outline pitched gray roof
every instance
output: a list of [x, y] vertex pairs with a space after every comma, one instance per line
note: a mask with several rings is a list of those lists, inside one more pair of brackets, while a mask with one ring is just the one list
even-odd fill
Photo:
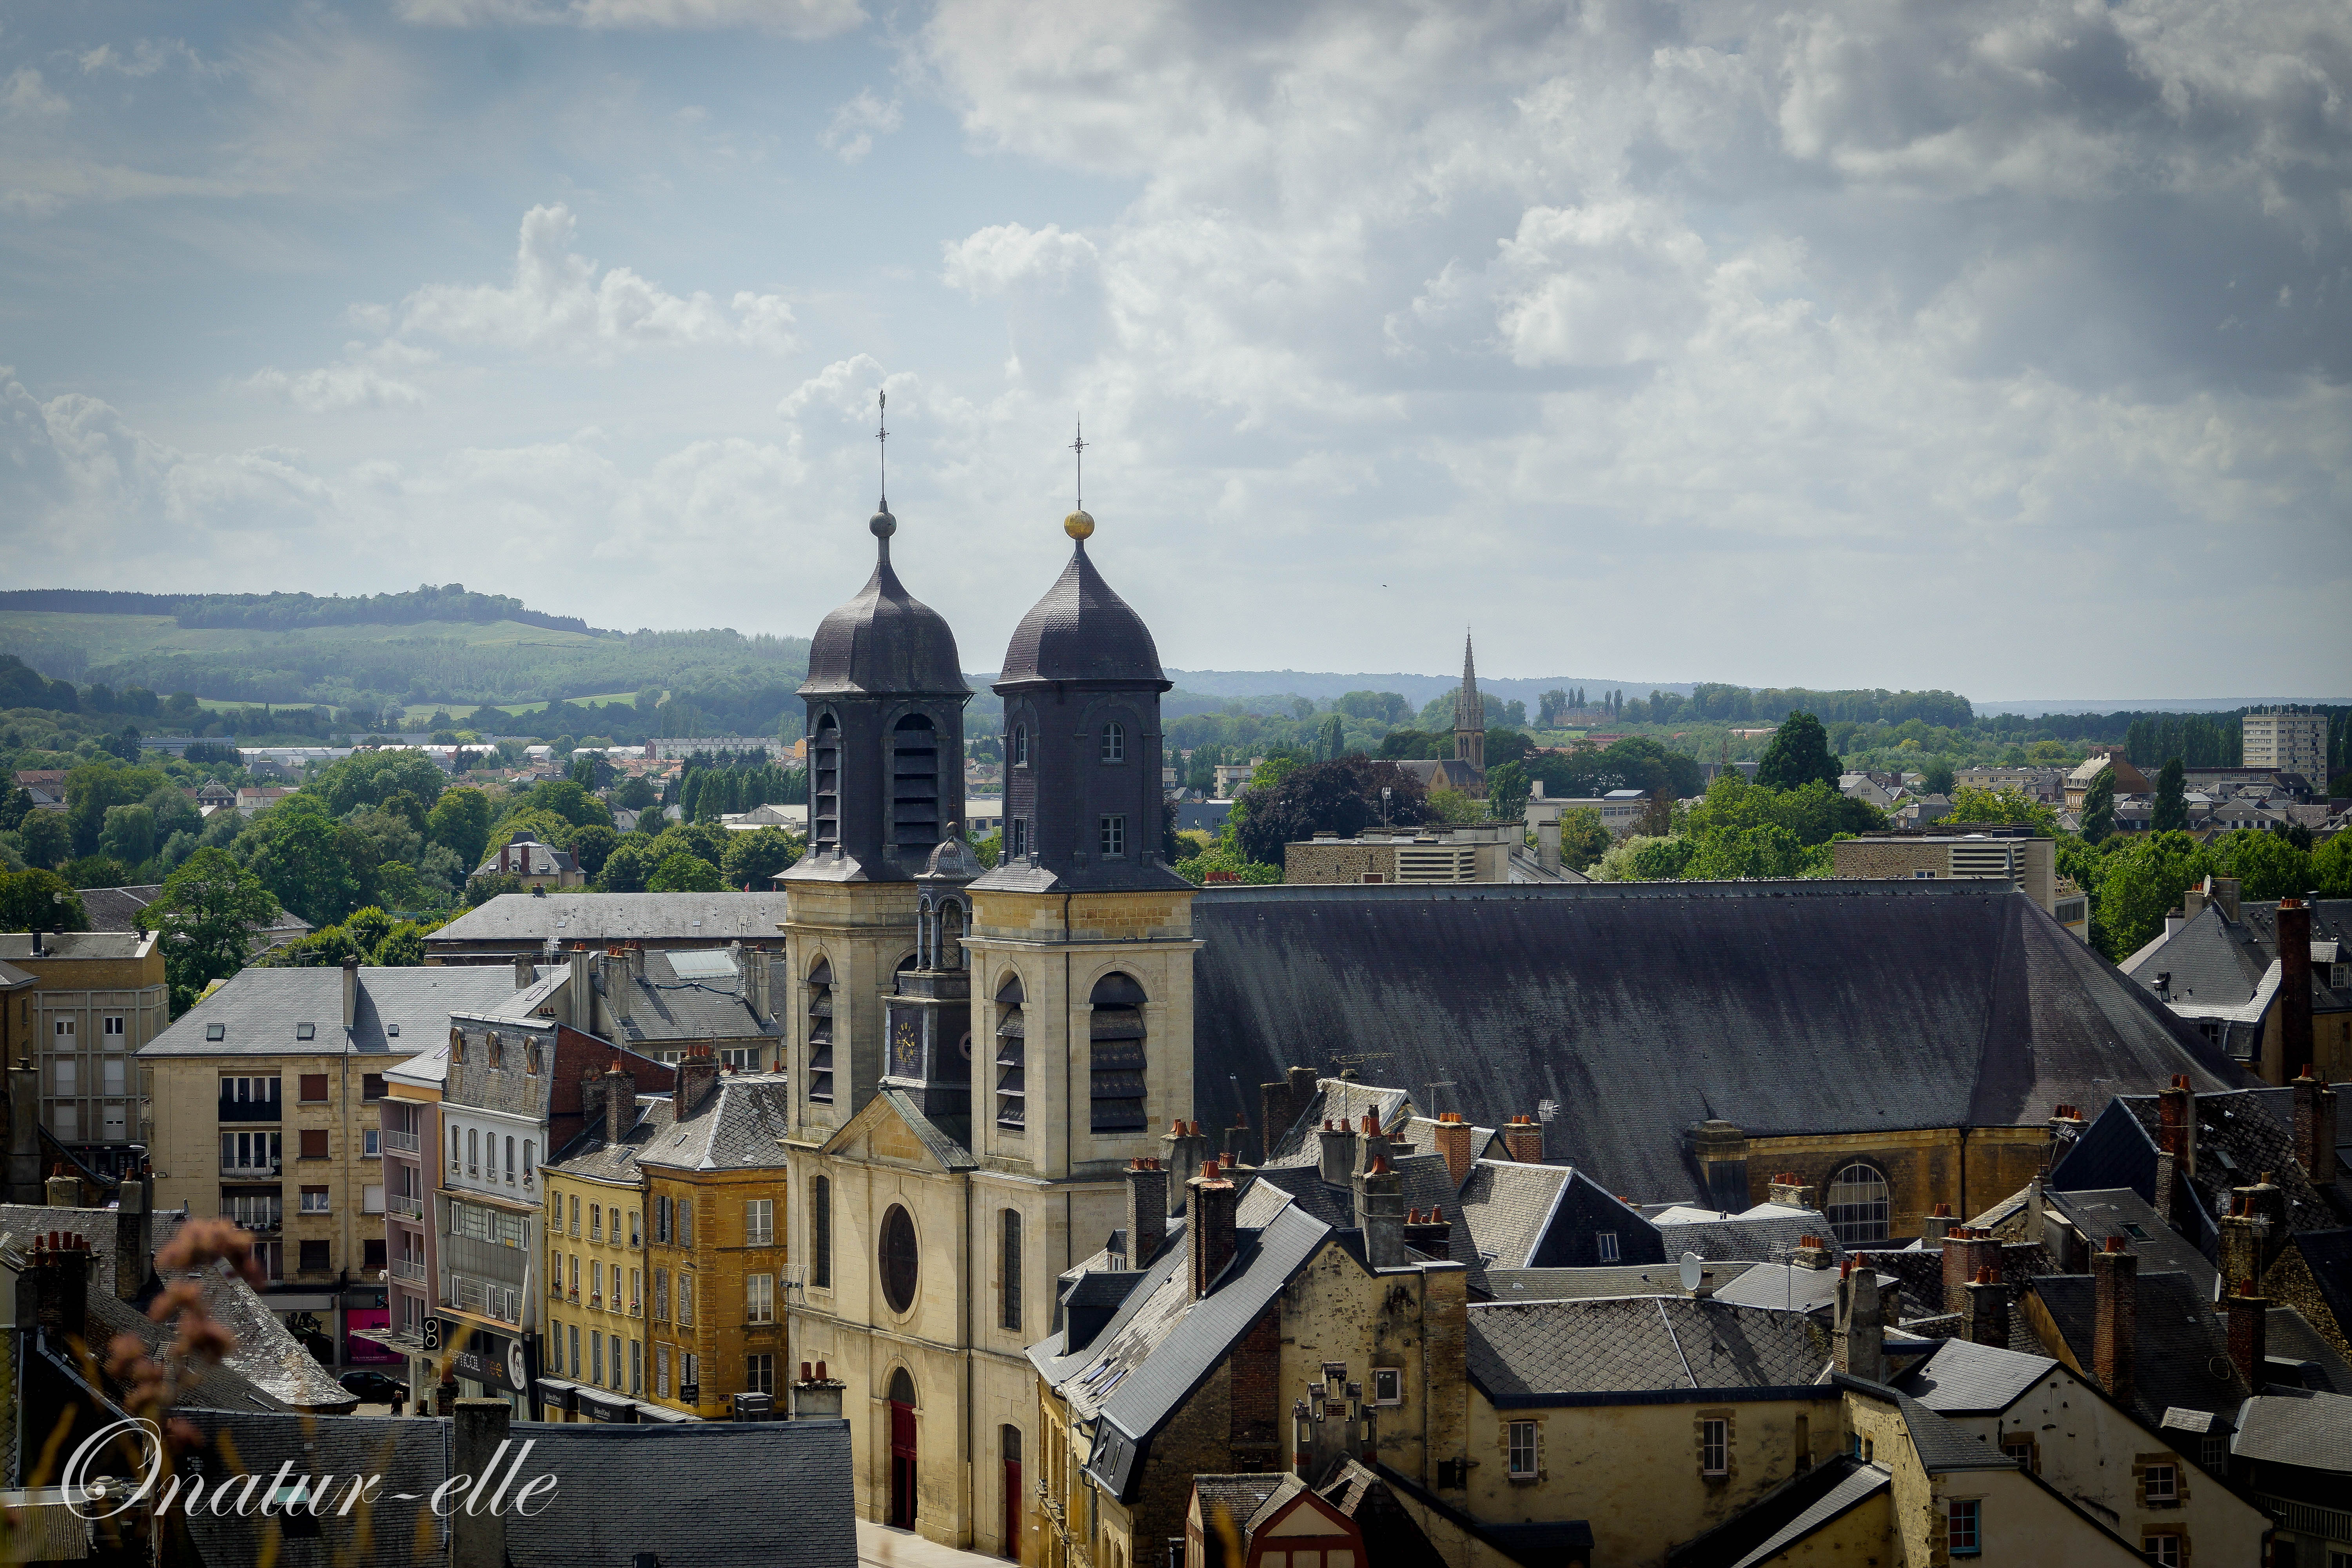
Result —
[[1654, 1219], [1669, 1255], [1677, 1258], [1685, 1249], [1697, 1252], [1704, 1259], [1717, 1257], [1759, 1259], [1787, 1257], [1808, 1236], [1820, 1237], [1836, 1254], [1833, 1229], [1825, 1213], [1766, 1203], [1724, 1218], [1676, 1222], [1663, 1218]]
[[[86, 915], [93, 931], [135, 931], [137, 912], [154, 900], [162, 891], [160, 884], [100, 889], [82, 889], [79, 894]], [[282, 909], [278, 918], [260, 931], [265, 938], [284, 939], [302, 935], [314, 929], [299, 916]]]
[[425, 938], [429, 952], [465, 947], [467, 943], [538, 944], [551, 937], [567, 945], [574, 942], [670, 941], [691, 945], [720, 945], [730, 940], [777, 942], [787, 899], [782, 891], [692, 893], [598, 893], [550, 891], [545, 897], [508, 893], [492, 899]]
[[2249, 1400], [2239, 1415], [2239, 1426], [2231, 1446], [2232, 1455], [2252, 1460], [2303, 1467], [2352, 1476], [2352, 1397], [2336, 1394], [2274, 1388]]
[[1964, 1340], [1945, 1340], [1931, 1354], [1894, 1380], [1893, 1386], [1942, 1415], [1952, 1415], [1997, 1414], [2006, 1409], [2060, 1363], [2049, 1357], [1981, 1345]]
[[1745, 1568], [1770, 1562], [1891, 1485], [1891, 1470], [1841, 1454], [1809, 1471], [1794, 1476], [1720, 1525], [1670, 1552], [1667, 1560], [1672, 1568]]
[[[184, 1408], [179, 1412], [202, 1433], [205, 1443], [196, 1453], [207, 1489], [242, 1474], [273, 1479], [282, 1462], [293, 1476], [334, 1477], [337, 1480], [317, 1537], [281, 1537], [276, 1560], [286, 1568], [322, 1568], [342, 1564], [405, 1568], [417, 1561], [418, 1537], [438, 1543], [445, 1524], [433, 1519], [426, 1500], [446, 1476], [447, 1421], [349, 1415], [324, 1421], [296, 1415], [231, 1408]], [[187, 1514], [188, 1527], [205, 1563], [225, 1564], [255, 1561], [259, 1521], [197, 1508]], [[383, 1479], [375, 1501], [358, 1503], [347, 1516], [339, 1511], [352, 1477], [373, 1475]]]
[[[2225, 1326], [2186, 1274], [2156, 1272], [2139, 1274], [2133, 1399], [2126, 1403], [2146, 1425], [2157, 1426], [2167, 1409], [2174, 1406], [2216, 1412], [2233, 1409], [2252, 1393], [2230, 1362]], [[2092, 1365], [2095, 1286], [2089, 1275], [2047, 1275], [2033, 1281], [2032, 1288], [2076, 1364]]]
[[1827, 1337], [1806, 1315], [1666, 1295], [1513, 1304], [1498, 1301], [1470, 1306], [1467, 1363], [1471, 1377], [1492, 1402], [1528, 1405], [1568, 1394], [1791, 1386], [1814, 1383], [1830, 1359]]
[[[1487, 1268], [1483, 1275], [1486, 1289], [1496, 1300], [1507, 1302], [1601, 1298], [1680, 1293], [1678, 1264], [1670, 1262], [1578, 1268]], [[1706, 1267], [1718, 1287], [1717, 1300], [1727, 1299], [1725, 1289], [1759, 1266], [1745, 1262], [1709, 1262]], [[1740, 1304], [1780, 1306], [1780, 1287], [1775, 1285], [1770, 1301], [1759, 1300]]]
[[[444, 1022], [446, 1027], [462, 1030], [467, 1045], [462, 1059], [449, 1061], [444, 1076], [444, 1100], [449, 1104], [498, 1111], [539, 1121], [546, 1121], [551, 1102], [557, 1025], [552, 1021], [461, 1014]], [[493, 1032], [500, 1037], [500, 1050], [495, 1062], [488, 1040]], [[528, 1049], [534, 1043], [540, 1055], [536, 1068], [531, 1067]]]
[[2012, 889], [1942, 881], [1209, 888], [1196, 898], [1195, 1083], [1269, 1083], [1291, 1064], [1375, 1052], [1391, 1083], [1454, 1080], [1465, 1114], [1489, 1125], [1549, 1098], [1562, 1108], [1547, 1135], [1612, 1191], [1646, 1201], [1681, 1197], [1703, 1188], [1685, 1132], [1710, 1117], [1729, 1120], [1753, 1136], [2040, 1123], [2063, 1100], [2097, 1110], [2118, 1085], [2159, 1084], [2182, 1072], [2200, 1089], [2233, 1089], [2252, 1081], [2242, 1069]]
[[[1264, 1136], [1276, 1142], [1267, 1150], [1266, 1166], [1316, 1165], [1320, 1158], [1319, 1129], [1328, 1121], [1360, 1128], [1362, 1116], [1372, 1113], [1384, 1134], [1400, 1135], [1411, 1103], [1407, 1090], [1335, 1078], [1318, 1079], [1316, 1090], [1294, 1124], [1287, 1129], [1264, 1128]], [[1433, 1142], [1422, 1142], [1421, 1149], [1433, 1148]]]
[[1531, 1165], [1498, 1161], [1479, 1161], [1461, 1187], [1454, 1215], [1455, 1231], [1467, 1237], [1474, 1258], [1481, 1268], [1526, 1268], [1532, 1251], [1544, 1235], [1546, 1223], [1572, 1173], [1566, 1166]]
[[643, 1143], [637, 1161], [646, 1166], [708, 1171], [760, 1168], [782, 1169], [785, 1163], [782, 1142], [788, 1129], [789, 1099], [785, 1074], [721, 1074], [702, 1103], [689, 1116], [675, 1117], [665, 1131]]
[[1912, 1396], [1895, 1388], [1840, 1373], [1832, 1373], [1832, 1381], [1839, 1387], [1895, 1405], [1905, 1422], [1917, 1458], [1930, 1475], [1956, 1470], [2016, 1468], [2016, 1461], [2004, 1456], [1988, 1441], [1967, 1433]]
[[[740, 973], [731, 970], [725, 978], [683, 977], [677, 973], [671, 951], [649, 950], [644, 955], [644, 978], [606, 977], [631, 989], [631, 1015], [620, 1026], [627, 1042], [715, 1042], [776, 1037], [781, 1032], [775, 1022], [761, 1023], [744, 996]], [[752, 963], [770, 963], [766, 954], [751, 954]], [[687, 956], [682, 949], [675, 956]]]
[[[232, 976], [212, 995], [184, 1014], [138, 1052], [142, 1058], [349, 1054], [398, 1059], [422, 1053], [446, 1038], [452, 1012], [496, 1008], [516, 991], [512, 969], [436, 966], [360, 968], [355, 1025], [347, 1036], [342, 1025], [342, 971], [336, 968], [247, 968]], [[305, 1022], [315, 1026], [315, 1038], [297, 1039], [297, 1026]], [[207, 1039], [208, 1029], [221, 1025], [224, 1038]]]
[[646, 1148], [671, 1129], [674, 1102], [670, 1096], [636, 1096], [634, 1111], [619, 1142], [606, 1142], [603, 1117], [590, 1116], [587, 1127], [542, 1167], [554, 1173], [597, 1181], [634, 1184], [638, 1179], [638, 1159]]
[[[1715, 1299], [1737, 1305], [1780, 1307], [1804, 1312], [1818, 1312], [1833, 1306], [1839, 1271], [1835, 1267], [1819, 1269], [1778, 1262], [1749, 1264], [1708, 1262], [1707, 1266], [1719, 1281]], [[1660, 1270], [1671, 1280], [1676, 1276], [1674, 1266]]]

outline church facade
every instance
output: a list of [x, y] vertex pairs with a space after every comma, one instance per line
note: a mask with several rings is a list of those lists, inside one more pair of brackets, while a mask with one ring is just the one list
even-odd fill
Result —
[[886, 510], [873, 520], [880, 557], [865, 591], [824, 620], [812, 647], [808, 684], [813, 808], [810, 855], [789, 873], [787, 1049], [793, 1102], [788, 1145], [791, 1355], [838, 1380], [853, 1430], [859, 1516], [909, 1527], [936, 1541], [1018, 1558], [1035, 1482], [1037, 1400], [1025, 1349], [1051, 1328], [1057, 1278], [1101, 1248], [1125, 1212], [1124, 1169], [1137, 1157], [1163, 1155], [1171, 1124], [1192, 1115], [1193, 897], [1163, 853], [1160, 695], [1169, 688], [1149, 630], [1102, 578], [1086, 552], [1094, 523], [1082, 510], [1065, 521], [1075, 547], [1065, 571], [1013, 634], [994, 689], [1004, 699], [1007, 784], [1003, 858], [983, 871], [960, 839], [962, 685], [950, 631], [900, 585], [887, 556], [896, 524]]

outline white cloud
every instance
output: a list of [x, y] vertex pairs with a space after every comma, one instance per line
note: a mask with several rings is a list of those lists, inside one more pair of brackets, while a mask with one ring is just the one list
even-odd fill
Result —
[[885, 102], [869, 89], [862, 89], [856, 96], [838, 107], [820, 142], [847, 163], [859, 162], [871, 151], [876, 135], [892, 133], [902, 128], [903, 115], [899, 101], [895, 98]]
[[625, 350], [742, 343], [781, 353], [797, 345], [793, 310], [781, 296], [738, 291], [725, 308], [706, 292], [675, 295], [625, 267], [600, 270], [598, 263], [570, 250], [577, 224], [568, 207], [559, 205], [532, 207], [522, 221], [512, 283], [509, 286], [433, 284], [415, 291], [399, 307], [400, 331], [436, 337], [454, 343], [599, 358]]
[[58, 115], [68, 112], [71, 107], [69, 101], [48, 88], [41, 71], [32, 67], [19, 67], [0, 87], [0, 112], [13, 118]]
[[283, 401], [310, 413], [329, 413], [365, 407], [421, 407], [427, 402], [425, 393], [415, 384], [388, 374], [377, 365], [357, 356], [358, 345], [352, 345], [355, 357], [307, 372], [292, 374], [268, 367], [247, 378], [243, 384], [257, 393]]
[[568, 25], [592, 29], [744, 29], [772, 32], [797, 38], [824, 38], [856, 29], [866, 19], [857, 0], [398, 0], [394, 12], [406, 21], [423, 25], [466, 27], [529, 25]]
[[1066, 233], [1054, 224], [1034, 232], [1017, 222], [983, 228], [960, 241], [944, 245], [944, 281], [974, 296], [1000, 295], [1025, 286], [1057, 290], [1066, 289], [1075, 278], [1092, 269], [1098, 259], [1096, 247], [1081, 234]]
[[142, 38], [131, 41], [125, 49], [119, 49], [111, 43], [103, 43], [79, 55], [78, 64], [86, 76], [106, 71], [138, 79], [152, 76], [175, 60], [183, 60], [195, 69], [205, 70], [205, 64], [184, 40]]

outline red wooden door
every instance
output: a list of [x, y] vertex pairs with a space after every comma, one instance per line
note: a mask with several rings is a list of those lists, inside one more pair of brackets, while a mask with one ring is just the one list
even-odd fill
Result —
[[891, 1487], [890, 1524], [909, 1530], [915, 1525], [917, 1510], [917, 1442], [915, 1415], [912, 1405], [893, 1400], [889, 1402], [890, 1422]]
[[1018, 1458], [1004, 1461], [1003, 1542], [1005, 1557], [1016, 1563], [1022, 1560], [1023, 1534], [1021, 1524], [1024, 1500], [1022, 1489], [1022, 1464]]

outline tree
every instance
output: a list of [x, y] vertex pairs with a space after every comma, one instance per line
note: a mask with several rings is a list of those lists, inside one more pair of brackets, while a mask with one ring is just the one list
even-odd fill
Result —
[[1525, 767], [1516, 760], [1489, 766], [1486, 783], [1489, 814], [1497, 818], [1517, 817], [1521, 815], [1530, 794], [1530, 786]]
[[1318, 761], [1328, 761], [1339, 757], [1345, 750], [1344, 723], [1340, 715], [1335, 710], [1319, 728], [1315, 753]]
[[89, 923], [79, 894], [66, 879], [48, 868], [37, 868], [16, 872], [0, 871], [0, 930], [14, 931], [88, 931]]
[[155, 812], [142, 804], [108, 807], [100, 840], [101, 852], [135, 868], [153, 857], [157, 843]]
[[1348, 838], [1382, 819], [1381, 787], [1391, 789], [1387, 819], [1394, 826], [1413, 826], [1423, 821], [1423, 787], [1397, 766], [1359, 756], [1344, 756], [1331, 761], [1278, 768], [1271, 759], [1254, 779], [1244, 807], [1237, 808], [1237, 847], [1252, 861], [1280, 866], [1286, 845], [1328, 830]]
[[643, 774], [634, 774], [620, 785], [612, 797], [614, 805], [624, 809], [641, 811], [658, 803], [659, 792]]
[[26, 818], [17, 831], [26, 860], [30, 867], [41, 869], [52, 869], [63, 864], [70, 858], [72, 847], [71, 829], [63, 812], [37, 810]]
[[597, 881], [603, 890], [613, 892], [638, 892], [646, 890], [646, 881], [660, 860], [651, 852], [656, 838], [649, 835], [633, 834], [623, 838], [607, 857]]
[[2164, 763], [2159, 774], [2150, 823], [2151, 832], [2163, 833], [2185, 829], [2187, 826], [2187, 809], [2185, 800], [2184, 768], [2179, 759], [2174, 756]]
[[378, 966], [397, 967], [418, 967], [425, 964], [426, 953], [424, 939], [427, 928], [414, 921], [401, 921], [389, 931], [376, 948], [371, 961]]
[[2025, 796], [2021, 791], [2012, 787], [1996, 791], [1970, 788], [1959, 789], [1953, 801], [1950, 821], [1957, 823], [2029, 826], [2049, 835], [2057, 831], [2054, 813], [2048, 807]]
[[351, 933], [363, 953], [371, 954], [397, 922], [379, 906], [371, 905], [354, 910], [341, 922], [344, 930]]
[[805, 851], [805, 843], [800, 837], [784, 828], [772, 826], [730, 834], [721, 866], [727, 887], [768, 890], [771, 878], [794, 865]]
[[0, 799], [0, 831], [14, 832], [19, 827], [26, 817], [35, 809], [33, 797], [28, 788], [17, 786], [4, 799]]
[[2130, 955], [2161, 931], [2166, 913], [2180, 905], [2185, 890], [2216, 870], [2213, 855], [2184, 831], [2148, 834], [2107, 856], [2098, 895], [2099, 923], [2110, 944], [2105, 953], [2113, 962]]
[[1834, 789], [1843, 771], [1841, 760], [1831, 752], [1827, 734], [1820, 721], [1812, 713], [1800, 710], [1790, 712], [1779, 726], [1759, 763], [1754, 782], [1768, 788], [1789, 790], [1817, 780]]
[[242, 866], [224, 849], [202, 847], [166, 878], [155, 900], [138, 911], [135, 921], [142, 930], [158, 932], [175, 1014], [185, 1009], [211, 981], [235, 974], [248, 963], [256, 936], [279, 919], [280, 903], [253, 871]]
[[481, 790], [466, 785], [446, 791], [427, 813], [427, 830], [434, 842], [448, 847], [468, 868], [480, 863], [493, 815], [491, 800]]
[[669, 856], [663, 860], [648, 880], [648, 890], [656, 892], [683, 891], [712, 892], [721, 890], [723, 886], [719, 869], [708, 860], [681, 851]]
[[2081, 814], [2082, 837], [2091, 845], [2098, 845], [2114, 831], [2115, 802], [2115, 770], [2110, 766], [2101, 770], [2087, 790]]
[[1807, 864], [1806, 849], [1794, 834], [1776, 824], [1764, 824], [1711, 835], [1700, 843], [1681, 874], [1687, 879], [1714, 880], [1768, 878], [1790, 878], [1802, 875]]
[[1951, 796], [1956, 786], [1955, 772], [1948, 759], [1939, 756], [1930, 760], [1923, 769], [1922, 791], [1927, 794]]
[[2293, 846], [2284, 835], [2262, 829], [2237, 829], [2224, 834], [2210, 847], [2221, 874], [2240, 879], [2242, 899], [2270, 900], [2290, 896], [2300, 897], [2312, 887], [2313, 858]]
[[1675, 879], [1680, 878], [1696, 855], [1696, 844], [1686, 837], [1656, 837], [1634, 835], [1618, 843], [1603, 854], [1593, 875], [1601, 881]]
[[368, 878], [373, 867], [365, 839], [356, 831], [329, 819], [319, 804], [291, 810], [303, 797], [295, 796], [257, 817], [238, 842], [252, 845], [246, 863], [281, 904], [315, 926], [332, 924], [369, 897]]
[[1560, 816], [1561, 855], [1562, 864], [1572, 870], [1584, 871], [1601, 859], [1613, 842], [1613, 837], [1603, 824], [1597, 807], [1583, 806], [1566, 809]]
[[521, 879], [519, 876], [491, 872], [473, 875], [467, 879], [464, 899], [469, 908], [478, 907], [492, 899], [505, 894], [519, 893], [523, 890]]
[[574, 829], [569, 847], [583, 877], [593, 879], [601, 871], [611, 852], [620, 840], [620, 836], [612, 826], [592, 824]]
[[2334, 899], [2352, 898], [2352, 832], [2340, 831], [2314, 851], [2311, 860], [2311, 873], [2314, 886], [2325, 897]]
[[1463, 826], [1483, 821], [1486, 816], [1485, 803], [1465, 792], [1442, 786], [1428, 792], [1422, 807], [1423, 818], [1427, 821], [1454, 826]]

